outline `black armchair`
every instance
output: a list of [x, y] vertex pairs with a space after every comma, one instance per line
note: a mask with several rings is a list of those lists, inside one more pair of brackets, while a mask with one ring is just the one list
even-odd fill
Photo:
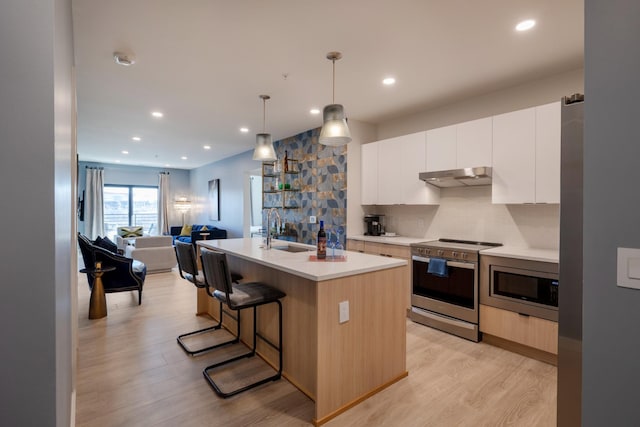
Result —
[[[139, 261], [116, 254], [95, 245], [84, 235], [78, 233], [78, 242], [86, 268], [94, 268], [96, 261], [101, 261], [103, 266], [114, 266], [116, 269], [102, 276], [102, 281], [105, 293], [128, 291], [138, 291], [138, 303], [141, 304], [141, 296], [147, 270], [146, 265]], [[93, 287], [93, 276], [87, 272], [87, 277], [90, 289]]]

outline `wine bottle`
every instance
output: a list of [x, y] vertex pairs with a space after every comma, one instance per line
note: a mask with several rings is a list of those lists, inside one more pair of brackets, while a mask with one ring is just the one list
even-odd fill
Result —
[[285, 154], [283, 162], [283, 168], [285, 173], [289, 172], [288, 171], [288, 154], [286, 150], [285, 149]]
[[324, 222], [322, 219], [320, 222], [320, 228], [318, 232], [317, 239], [317, 259], [326, 259], [326, 244], [327, 240], [326, 233], [324, 229]]

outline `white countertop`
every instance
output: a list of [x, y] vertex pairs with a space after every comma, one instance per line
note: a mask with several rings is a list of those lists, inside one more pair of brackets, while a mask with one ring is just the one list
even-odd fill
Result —
[[559, 251], [550, 249], [539, 249], [522, 247], [504, 246], [493, 248], [480, 251], [481, 255], [487, 255], [512, 258], [522, 259], [536, 261], [555, 263], [559, 263]]
[[[200, 241], [196, 243], [202, 247], [220, 250], [226, 253], [272, 268], [315, 281], [327, 280], [407, 265], [407, 260], [372, 255], [349, 251], [345, 251], [346, 261], [336, 262], [309, 261], [309, 255], [315, 255], [315, 247], [298, 243], [276, 240], [272, 242], [273, 246], [293, 246], [311, 249], [311, 251], [294, 253], [276, 249], [267, 250], [263, 248], [262, 237], [252, 238], [225, 239]], [[327, 249], [328, 255], [331, 249]]]
[[429, 238], [421, 238], [401, 236], [375, 236], [356, 235], [352, 236], [347, 236], [348, 239], [356, 240], [373, 242], [378, 243], [390, 244], [402, 246], [408, 246], [415, 243], [418, 243], [437, 239]]

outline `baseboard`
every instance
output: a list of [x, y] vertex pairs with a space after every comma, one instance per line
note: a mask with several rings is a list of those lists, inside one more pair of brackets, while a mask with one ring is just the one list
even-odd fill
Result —
[[482, 342], [502, 348], [506, 350], [550, 364], [557, 366], [557, 355], [541, 350], [511, 341], [495, 336], [483, 333]]

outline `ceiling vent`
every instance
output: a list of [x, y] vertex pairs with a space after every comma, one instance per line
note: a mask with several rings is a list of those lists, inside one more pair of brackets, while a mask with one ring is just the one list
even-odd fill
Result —
[[116, 63], [120, 65], [127, 66], [133, 65], [135, 63], [135, 59], [134, 55], [120, 52], [114, 52], [113, 56]]

